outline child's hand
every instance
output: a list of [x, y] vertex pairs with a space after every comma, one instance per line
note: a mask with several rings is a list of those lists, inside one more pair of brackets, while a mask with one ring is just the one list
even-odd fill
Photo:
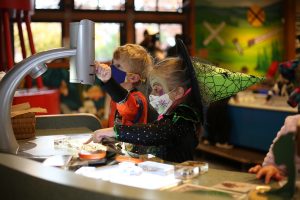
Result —
[[253, 167], [248, 170], [249, 173], [256, 173], [263, 167], [261, 165], [257, 165]]
[[259, 165], [256, 165], [256, 166], [249, 169], [249, 172], [252, 173], [256, 173], [256, 177], [259, 179], [264, 176], [265, 178], [265, 184], [268, 184], [270, 182], [271, 178], [273, 178], [278, 181], [283, 179], [283, 176], [280, 170], [276, 167], [272, 165], [265, 166], [263, 167]]
[[111, 78], [112, 74], [110, 66], [107, 65], [99, 62], [95, 61], [95, 71], [97, 76], [101, 81], [105, 83]]
[[85, 144], [87, 144], [93, 141], [95, 143], [99, 143], [101, 142], [103, 138], [111, 137], [115, 137], [116, 136], [114, 130], [113, 132], [113, 128], [107, 128], [103, 129], [99, 129], [95, 131], [91, 138], [84, 143]]

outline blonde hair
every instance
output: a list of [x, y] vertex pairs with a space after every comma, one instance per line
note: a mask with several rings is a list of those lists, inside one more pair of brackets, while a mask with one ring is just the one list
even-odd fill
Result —
[[152, 58], [145, 48], [137, 44], [128, 44], [121, 46], [116, 49], [113, 54], [113, 59], [119, 60], [120, 59], [127, 61], [131, 69], [132, 70], [128, 72], [134, 73], [140, 75], [142, 80], [146, 80], [150, 71], [151, 71], [153, 64], [153, 60]]
[[182, 59], [173, 57], [175, 58], [168, 58], [163, 60], [156, 64], [151, 72], [150, 71], [149, 77], [150, 81], [153, 78], [158, 77], [164, 80], [167, 86], [169, 91], [170, 91], [178, 87], [182, 87], [185, 89], [189, 88], [190, 83], [190, 79], [187, 74], [186, 69], [182, 60]]

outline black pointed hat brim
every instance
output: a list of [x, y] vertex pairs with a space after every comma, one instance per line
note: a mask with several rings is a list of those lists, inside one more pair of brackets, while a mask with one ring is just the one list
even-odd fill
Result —
[[196, 105], [201, 113], [200, 112], [202, 123], [203, 121], [203, 103], [201, 93], [199, 88], [198, 81], [196, 75], [196, 73], [193, 66], [192, 61], [185, 45], [181, 39], [176, 39], [176, 45], [178, 54], [182, 59], [185, 66], [187, 70], [187, 72], [191, 80], [191, 84], [192, 90], [191, 90], [193, 98], [193, 100]]

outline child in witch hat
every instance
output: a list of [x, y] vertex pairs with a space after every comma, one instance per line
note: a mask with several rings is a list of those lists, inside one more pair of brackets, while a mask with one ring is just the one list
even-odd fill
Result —
[[198, 142], [197, 133], [203, 122], [203, 104], [218, 100], [232, 95], [261, 80], [260, 78], [239, 73], [233, 73], [204, 63], [196, 59], [192, 61], [189, 56], [185, 46], [181, 40], [176, 40], [180, 57], [166, 59], [156, 64], [150, 74], [149, 78], [152, 91], [149, 97], [150, 103], [157, 111], [160, 115], [154, 123], [138, 124], [130, 126], [122, 125], [116, 125], [112, 128], [97, 130], [87, 142], [101, 142], [102, 138], [113, 137], [120, 141], [147, 146], [151, 145], [157, 147], [152, 154], [167, 161], [176, 162], [181, 162], [189, 160], [193, 160], [193, 154]]

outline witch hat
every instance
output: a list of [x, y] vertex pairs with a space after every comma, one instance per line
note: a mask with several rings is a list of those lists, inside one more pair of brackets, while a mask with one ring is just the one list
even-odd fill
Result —
[[228, 70], [211, 65], [203, 63], [197, 61], [197, 58], [192, 61], [198, 82], [199, 88], [203, 98], [204, 103], [209, 103], [220, 100], [225, 98], [230, 97], [247, 88], [255, 84], [264, 80], [264, 78], [246, 74], [238, 72], [232, 72]]
[[197, 103], [199, 108], [202, 109], [203, 105], [208, 105], [208, 104], [225, 98], [230, 97], [256, 83], [261, 82], [264, 78], [237, 72], [232, 72], [228, 70], [221, 68], [215, 66], [198, 58], [191, 59], [185, 46], [181, 39], [177, 39], [176, 42], [178, 53], [187, 67], [187, 71], [191, 77], [192, 93]]

